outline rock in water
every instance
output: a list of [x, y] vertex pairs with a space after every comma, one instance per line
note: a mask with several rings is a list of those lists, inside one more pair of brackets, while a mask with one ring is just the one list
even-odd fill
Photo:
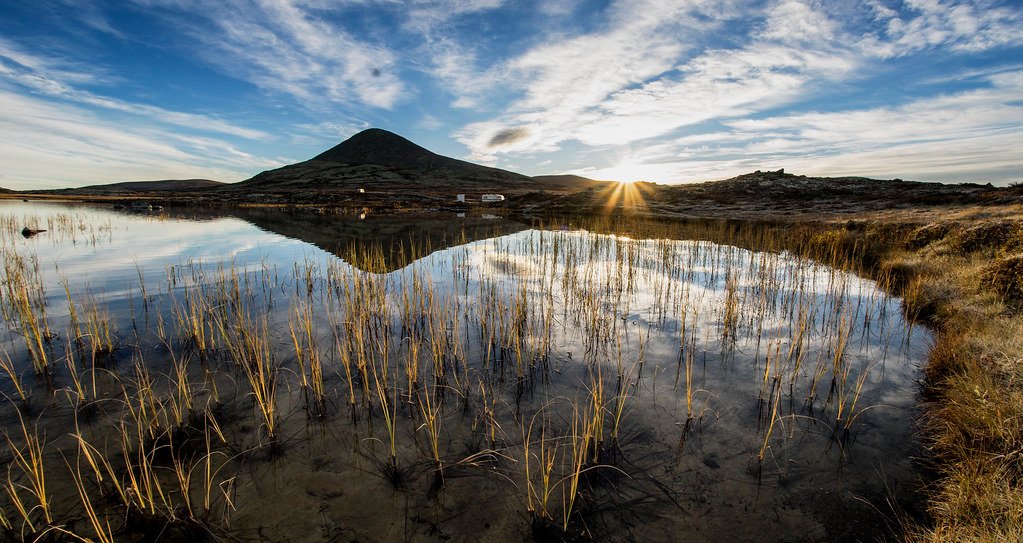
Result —
[[25, 238], [29, 238], [47, 230], [43, 229], [32, 229], [26, 226], [22, 229], [21, 233]]

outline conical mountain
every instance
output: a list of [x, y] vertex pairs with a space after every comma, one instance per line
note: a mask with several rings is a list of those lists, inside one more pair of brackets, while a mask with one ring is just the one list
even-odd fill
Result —
[[372, 128], [356, 134], [347, 140], [307, 161], [263, 172], [248, 180], [234, 185], [229, 190], [255, 190], [271, 192], [287, 192], [310, 191], [325, 192], [361, 189], [391, 192], [413, 189], [420, 193], [435, 193], [499, 191], [505, 193], [537, 190], [543, 188], [542, 184], [532, 178], [509, 171], [484, 166], [436, 154], [394, 133], [382, 129]]
[[416, 144], [401, 136], [383, 129], [371, 128], [358, 133], [343, 142], [313, 158], [313, 161], [337, 162], [355, 165], [372, 164], [399, 168], [432, 169], [446, 166], [472, 164], [436, 154]]

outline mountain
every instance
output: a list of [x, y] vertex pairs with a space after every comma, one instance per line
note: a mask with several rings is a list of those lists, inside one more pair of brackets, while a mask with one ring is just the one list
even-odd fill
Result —
[[541, 185], [532, 178], [509, 171], [484, 166], [436, 154], [394, 133], [380, 129], [372, 128], [359, 133], [338, 145], [306, 161], [263, 172], [245, 181], [223, 187], [224, 191], [248, 191], [285, 192], [308, 191], [353, 191], [358, 189], [393, 192], [410, 188], [418, 193], [450, 194], [456, 192], [512, 192], [538, 190]]
[[311, 159], [311, 161], [344, 163], [354, 165], [373, 164], [398, 168], [427, 170], [441, 168], [463, 168], [477, 166], [470, 163], [436, 154], [420, 146], [401, 136], [382, 129], [370, 128], [351, 137], [347, 140]]
[[100, 194], [125, 193], [179, 192], [187, 192], [198, 191], [226, 185], [222, 182], [205, 179], [186, 179], [180, 180], [134, 181], [114, 183], [48, 191], [64, 194], [93, 195]]

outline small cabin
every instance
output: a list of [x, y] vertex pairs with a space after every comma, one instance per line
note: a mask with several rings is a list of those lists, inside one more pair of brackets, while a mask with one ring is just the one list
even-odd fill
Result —
[[363, 194], [366, 192], [364, 188], [359, 188], [358, 191], [358, 193]]
[[464, 194], [457, 194], [456, 197], [456, 201], [458, 202], [462, 202], [462, 203], [466, 202], [466, 195]]
[[504, 195], [500, 194], [483, 194], [481, 200], [482, 202], [487, 203], [501, 202], [505, 200]]

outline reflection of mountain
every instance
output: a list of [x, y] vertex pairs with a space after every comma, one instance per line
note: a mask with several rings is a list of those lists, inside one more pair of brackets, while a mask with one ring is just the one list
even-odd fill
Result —
[[[231, 215], [249, 222], [264, 230], [309, 243], [334, 254], [365, 271], [381, 273], [397, 270], [435, 251], [470, 242], [510, 234], [524, 230], [529, 227], [517, 222], [501, 219], [477, 218], [456, 218], [453, 214], [413, 215], [368, 215], [363, 219], [353, 215], [317, 214], [306, 211], [290, 212], [278, 209], [238, 208], [230, 211]], [[369, 263], [364, 259], [367, 255], [373, 257]]]

